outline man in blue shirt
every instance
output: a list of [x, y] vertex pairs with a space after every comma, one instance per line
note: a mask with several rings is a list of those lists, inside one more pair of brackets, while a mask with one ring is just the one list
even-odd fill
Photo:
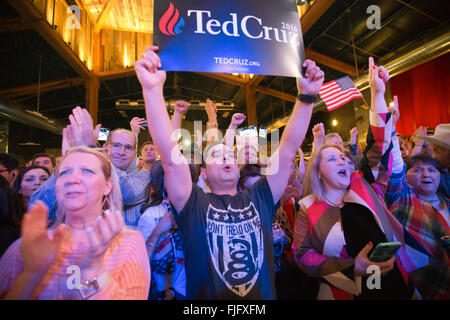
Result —
[[[131, 164], [136, 157], [136, 137], [131, 131], [124, 129], [116, 129], [110, 133], [105, 144], [107, 153], [110, 160], [114, 166], [119, 177], [119, 181], [124, 208], [123, 212], [125, 223], [130, 226], [137, 226], [138, 221], [142, 205], [148, 202], [149, 196], [149, 187], [151, 178], [149, 172], [130, 169]], [[92, 119], [87, 110], [76, 107], [69, 118], [71, 125], [65, 128], [63, 134], [63, 155], [67, 148], [78, 146], [85, 146], [96, 147], [98, 135], [99, 125], [94, 129], [92, 123]], [[33, 195], [30, 200], [30, 205], [39, 200], [43, 202], [49, 209], [49, 218], [53, 220], [56, 216], [57, 203], [54, 190], [57, 177], [53, 174]]]

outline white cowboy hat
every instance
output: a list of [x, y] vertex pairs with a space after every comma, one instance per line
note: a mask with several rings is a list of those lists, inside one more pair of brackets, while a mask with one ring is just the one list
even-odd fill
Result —
[[436, 145], [445, 149], [450, 150], [450, 123], [446, 123], [448, 124], [439, 124], [436, 128], [433, 136], [417, 136], [417, 139], [418, 138]]

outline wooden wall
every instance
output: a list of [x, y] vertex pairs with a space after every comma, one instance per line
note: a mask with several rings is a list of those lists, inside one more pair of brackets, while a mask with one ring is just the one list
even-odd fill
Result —
[[93, 70], [94, 56], [93, 33], [94, 25], [88, 17], [87, 13], [80, 9], [79, 14], [79, 21], [76, 13], [75, 15], [64, 0], [30, 0], [33, 4], [41, 13], [46, 20], [79, 57], [81, 61], [85, 62], [87, 66], [90, 70]]
[[100, 51], [102, 64], [99, 69], [101, 71], [108, 71], [121, 69], [127, 66], [132, 67], [137, 59], [138, 60], [147, 47], [153, 43], [153, 35], [149, 33], [142, 33], [123, 31], [105, 29], [101, 31], [100, 39], [101, 47]]

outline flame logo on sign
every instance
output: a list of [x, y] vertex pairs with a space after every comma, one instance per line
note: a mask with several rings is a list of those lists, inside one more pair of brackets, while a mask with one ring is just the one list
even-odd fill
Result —
[[185, 21], [180, 15], [178, 9], [177, 10], [171, 2], [168, 10], [163, 14], [159, 22], [159, 28], [162, 33], [166, 35], [176, 35], [181, 33], [182, 29], [185, 25]]

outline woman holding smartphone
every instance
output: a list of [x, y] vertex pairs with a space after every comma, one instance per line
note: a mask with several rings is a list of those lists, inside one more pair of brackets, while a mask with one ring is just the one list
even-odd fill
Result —
[[[406, 257], [403, 247], [399, 251], [400, 260], [395, 256], [383, 262], [374, 262], [369, 260], [370, 252], [380, 243], [397, 241], [404, 243], [402, 226], [398, 222], [389, 212], [381, 199], [383, 190], [389, 176], [392, 124], [392, 119], [384, 100], [385, 84], [389, 78], [387, 70], [383, 66], [375, 67], [372, 57], [369, 61], [369, 79], [372, 96], [372, 109], [370, 113], [370, 123], [366, 149], [364, 155], [362, 171], [352, 173], [346, 161], [344, 151], [341, 146], [333, 144], [325, 144], [316, 149], [308, 163], [304, 192], [307, 196], [300, 201], [300, 213], [296, 223], [294, 239], [295, 256], [298, 266], [311, 277], [321, 277], [317, 298], [327, 300], [340, 299], [410, 299], [413, 295], [413, 289], [407, 284], [408, 274], [404, 266]], [[367, 281], [374, 269], [381, 276], [380, 285]]]

